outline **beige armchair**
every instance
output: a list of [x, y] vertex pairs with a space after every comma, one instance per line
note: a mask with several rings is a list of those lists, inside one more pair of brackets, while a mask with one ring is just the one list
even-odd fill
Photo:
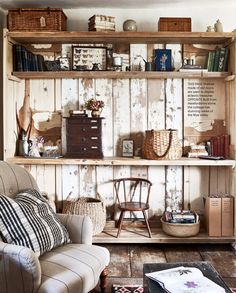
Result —
[[[106, 285], [107, 269], [110, 259], [109, 251], [105, 248], [98, 246], [92, 244], [92, 223], [89, 217], [85, 216], [58, 214], [61, 221], [67, 229], [72, 243], [58, 247], [44, 254], [38, 258], [34, 251], [29, 248], [6, 243], [0, 240], [0, 293], [26, 293], [30, 292], [49, 293], [75, 293], [86, 293], [93, 289], [97, 284], [100, 276], [100, 287], [102, 292], [105, 292]], [[31, 188], [38, 189], [37, 183], [31, 175], [23, 168], [19, 166], [13, 165], [0, 161], [0, 193], [12, 197], [20, 191], [27, 188]]]

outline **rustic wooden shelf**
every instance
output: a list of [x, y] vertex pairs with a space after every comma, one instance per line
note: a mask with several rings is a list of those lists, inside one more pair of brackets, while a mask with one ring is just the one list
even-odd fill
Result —
[[178, 160], [148, 160], [137, 158], [113, 157], [106, 157], [102, 159], [86, 159], [68, 158], [64, 158], [66, 157], [56, 159], [36, 158], [13, 157], [8, 159], [7, 158], [7, 162], [16, 164], [27, 165], [94, 165], [101, 166], [99, 165], [106, 166], [216, 166], [214, 167], [221, 166], [229, 166], [234, 168], [236, 161], [234, 160], [211, 160], [186, 158], [182, 158]]
[[227, 78], [232, 75], [226, 72], [179, 72], [175, 71], [171, 72], [151, 72], [133, 71], [127, 72], [105, 71], [63, 71], [51, 72], [37, 72], [33, 71], [31, 72], [13, 72], [13, 76], [20, 79], [60, 79], [65, 78], [63, 79], [82, 78], [96, 78], [125, 79], [144, 79], [142, 78], [151, 79], [157, 79], [178, 78], [182, 79], [203, 78]]
[[160, 43], [165, 44], [219, 44], [226, 45], [232, 42], [235, 36], [234, 33], [228, 32], [221, 33], [215, 32], [78, 32], [74, 31], [54, 32], [27, 32], [7, 32], [6, 35], [14, 41], [24, 44], [42, 44], [53, 43], [58, 44], [67, 43], [71, 44], [82, 43], [86, 44], [91, 43], [104, 44], [111, 43], [115, 44], [126, 43], [151, 43], [156, 44]]
[[106, 227], [103, 232], [93, 237], [93, 243], [107, 243], [105, 244], [112, 243], [185, 243], [183, 244], [192, 243], [212, 243], [216, 244], [225, 243], [235, 243], [235, 237], [214, 237], [210, 236], [202, 229], [199, 234], [193, 237], [184, 237], [182, 238], [169, 236], [163, 232], [161, 228], [151, 228], [152, 238], [148, 237], [147, 228], [130, 228], [122, 229], [119, 238], [116, 238], [117, 228]]

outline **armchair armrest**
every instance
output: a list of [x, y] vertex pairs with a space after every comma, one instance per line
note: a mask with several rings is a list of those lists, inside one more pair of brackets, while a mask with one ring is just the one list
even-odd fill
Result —
[[1, 292], [36, 292], [38, 289], [41, 282], [41, 267], [37, 255], [31, 249], [26, 247], [9, 244], [0, 241], [0, 276]]
[[61, 222], [66, 228], [73, 243], [90, 244], [92, 244], [93, 227], [91, 219], [87, 216], [76, 215], [68, 214], [57, 214], [58, 217]]

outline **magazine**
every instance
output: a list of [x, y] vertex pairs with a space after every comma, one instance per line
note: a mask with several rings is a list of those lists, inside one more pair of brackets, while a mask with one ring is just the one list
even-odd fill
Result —
[[225, 289], [220, 286], [208, 278], [204, 276], [199, 268], [189, 267], [180, 266], [175, 268], [154, 272], [145, 274], [147, 277], [159, 283], [159, 284], [166, 292], [171, 293], [225, 293]]

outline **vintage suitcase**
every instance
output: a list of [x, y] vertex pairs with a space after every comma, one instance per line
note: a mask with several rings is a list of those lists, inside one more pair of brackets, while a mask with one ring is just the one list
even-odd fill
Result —
[[158, 29], [160, 31], [191, 31], [191, 18], [176, 18], [168, 17], [170, 18], [161, 17], [159, 18]]
[[29, 8], [25, 9], [13, 9], [8, 11], [7, 24], [9, 31], [65, 31], [67, 28], [67, 18], [62, 9], [54, 8], [38, 8], [32, 9]]

